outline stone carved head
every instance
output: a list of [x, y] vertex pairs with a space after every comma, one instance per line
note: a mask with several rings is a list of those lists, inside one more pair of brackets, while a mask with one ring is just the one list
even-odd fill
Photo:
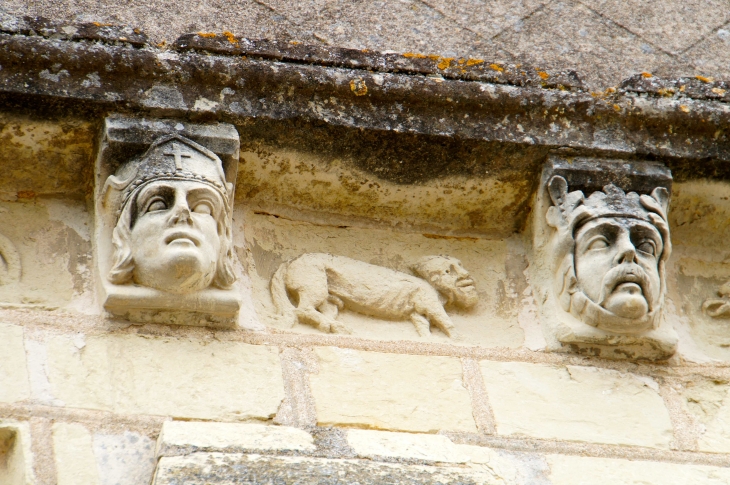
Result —
[[640, 195], [634, 192], [627, 193], [611, 184], [587, 197], [580, 191], [569, 192], [566, 180], [558, 175], [549, 180], [548, 188], [553, 205], [547, 212], [547, 223], [557, 230], [555, 243], [555, 290], [562, 307], [586, 324], [611, 332], [626, 334], [638, 333], [656, 328], [659, 324], [665, 289], [665, 263], [671, 252], [669, 229], [666, 217], [669, 195], [665, 188], [659, 186], [649, 195]]
[[123, 165], [116, 173], [108, 178], [107, 184], [122, 192], [122, 201], [118, 210], [118, 219], [113, 232], [113, 264], [108, 276], [112, 283], [120, 285], [133, 283], [167, 292], [182, 294], [201, 290], [209, 287], [228, 288], [235, 280], [232, 263], [231, 196], [233, 187], [226, 182], [221, 160], [213, 153], [195, 142], [178, 135], [169, 135], [157, 139], [142, 156]]
[[478, 294], [469, 273], [457, 258], [445, 256], [429, 256], [420, 260], [412, 266], [413, 271], [419, 276], [426, 280], [444, 296], [447, 300], [446, 304], [466, 308], [474, 306], [478, 301]]

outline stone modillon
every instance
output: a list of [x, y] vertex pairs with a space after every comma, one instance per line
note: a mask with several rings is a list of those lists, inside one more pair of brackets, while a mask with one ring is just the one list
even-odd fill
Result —
[[[172, 130], [160, 136], [150, 122], [114, 118], [107, 121], [107, 130], [112, 138], [116, 130], [126, 133], [126, 138], [133, 139], [139, 131], [152, 140], [141, 155], [120, 161], [118, 168], [104, 178], [104, 169], [110, 172], [115, 160], [104, 156], [104, 145], [97, 169], [101, 180], [105, 180], [99, 195], [101, 202], [97, 215], [101, 231], [98, 243], [100, 248], [99, 260], [100, 274], [106, 294], [104, 306], [111, 313], [133, 321], [212, 326], [235, 326], [240, 297], [234, 284], [236, 280], [233, 261], [232, 220], [233, 182], [227, 179], [221, 158], [203, 145]], [[195, 132], [195, 126], [189, 126], [188, 131]]]
[[567, 315], [557, 316], [561, 323], [552, 326], [559, 341], [577, 350], [596, 352], [591, 346], [612, 348], [614, 353], [625, 357], [666, 358], [676, 350], [677, 337], [672, 328], [663, 321], [663, 305], [666, 288], [665, 267], [672, 250], [667, 215], [669, 192], [665, 187], [655, 187], [649, 195], [625, 191], [611, 183], [587, 196], [580, 190], [570, 191], [566, 179], [555, 174], [546, 183], [552, 205], [546, 212], [546, 221], [552, 232], [553, 296]]

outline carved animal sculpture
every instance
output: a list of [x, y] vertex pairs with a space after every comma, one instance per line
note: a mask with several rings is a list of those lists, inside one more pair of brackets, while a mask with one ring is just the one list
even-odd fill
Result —
[[321, 253], [308, 253], [281, 265], [271, 279], [271, 291], [273, 300], [280, 314], [293, 326], [298, 322], [311, 325], [324, 332], [341, 333], [350, 333], [349, 328], [336, 320], [339, 311], [345, 308], [360, 313], [385, 319], [398, 320], [410, 319], [420, 336], [430, 335], [430, 324], [434, 325], [450, 337], [455, 327], [443, 307], [450, 304], [466, 308], [473, 306], [478, 298], [473, 281], [458, 259], [444, 256], [433, 256], [422, 259], [411, 268], [422, 278], [345, 257]]

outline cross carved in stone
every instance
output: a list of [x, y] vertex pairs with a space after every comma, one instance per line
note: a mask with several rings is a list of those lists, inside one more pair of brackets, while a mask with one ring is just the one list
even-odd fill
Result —
[[163, 154], [167, 156], [174, 156], [175, 165], [177, 170], [182, 170], [182, 157], [191, 158], [192, 154], [188, 152], [183, 152], [179, 145], [173, 142], [172, 145], [172, 151], [165, 151]]

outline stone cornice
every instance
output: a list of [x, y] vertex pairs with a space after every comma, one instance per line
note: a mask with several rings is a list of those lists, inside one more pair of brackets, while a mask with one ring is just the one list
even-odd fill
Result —
[[582, 153], [606, 152], [614, 156], [640, 157], [666, 161], [680, 180], [687, 162], [701, 161], [701, 170], [692, 162], [685, 176], [727, 177], [723, 162], [730, 161], [730, 94], [725, 83], [704, 79], [663, 80], [639, 76], [606, 93], [585, 93], [577, 76], [569, 71], [555, 72], [483, 62], [422, 56], [378, 53], [266, 41], [251, 41], [226, 35], [198, 34], [182, 36], [171, 49], [149, 46], [142, 33], [127, 29], [85, 24], [81, 27], [47, 23], [34, 29], [30, 18], [12, 24], [5, 20], [0, 37], [0, 98], [5, 106], [26, 109], [52, 105], [79, 108], [102, 113], [114, 110], [201, 120], [220, 120], [240, 125], [251, 120], [303, 120], [338, 127], [505, 143], [526, 147], [570, 148]]

